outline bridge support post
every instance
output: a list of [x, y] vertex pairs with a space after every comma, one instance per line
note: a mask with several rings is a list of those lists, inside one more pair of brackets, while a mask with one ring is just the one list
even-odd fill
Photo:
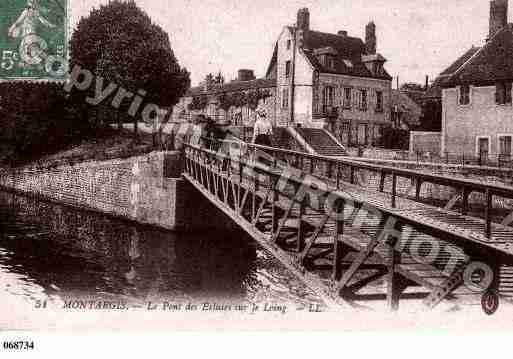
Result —
[[392, 208], [396, 208], [396, 204], [397, 186], [397, 176], [394, 172], [392, 175], [392, 199], [391, 204]]
[[327, 172], [326, 174], [328, 179], [331, 179], [332, 175], [332, 168], [333, 166], [331, 162], [328, 162], [327, 165]]
[[485, 207], [486, 205], [485, 212], [485, 218], [486, 222], [485, 227], [485, 234], [487, 238], [491, 238], [492, 226], [491, 215], [492, 217], [492, 205], [493, 195], [489, 189], [487, 189], [486, 192], [486, 198]]
[[254, 170], [253, 171], [253, 175], [254, 173], [253, 179], [254, 189], [252, 195], [252, 199], [251, 216], [251, 220], [253, 224], [255, 221], [256, 216], [257, 212], [257, 201], [258, 181], [258, 176]]
[[277, 206], [278, 198], [278, 193], [276, 189], [277, 183], [277, 178], [276, 180], [271, 177], [270, 176], [272, 189], [271, 188], [272, 194], [272, 218], [271, 235], [273, 239], [277, 231], [279, 223], [277, 222], [279, 221], [278, 214], [278, 204]]
[[416, 201], [420, 201], [420, 196], [421, 192], [422, 182], [420, 178], [417, 178], [415, 182], [415, 199]]
[[336, 186], [337, 190], [340, 189], [340, 164], [337, 163], [336, 174]]
[[462, 209], [461, 211], [462, 215], [466, 215], [468, 214], [469, 204], [469, 198], [470, 192], [465, 186], [462, 191]]
[[398, 281], [396, 270], [397, 265], [400, 263], [400, 254], [395, 251], [395, 242], [388, 244], [388, 252], [387, 275], [387, 305], [390, 311], [397, 311], [399, 308], [399, 299], [401, 291]]
[[344, 256], [343, 249], [344, 245], [342, 240], [341, 242], [341, 237], [344, 233], [344, 213], [345, 207], [343, 203], [337, 207], [337, 212], [339, 217], [336, 223], [336, 228], [334, 236], [334, 248], [333, 271], [333, 280], [337, 283], [342, 277], [342, 260]]
[[381, 171], [380, 175], [379, 190], [382, 194], [384, 191], [385, 181], [386, 177], [386, 173], [383, 171]]
[[298, 253], [302, 253], [301, 252], [303, 248], [305, 235], [304, 230], [303, 216], [305, 215], [306, 204], [305, 203], [305, 199], [302, 199], [300, 203], [299, 204], [298, 223], [297, 236], [297, 245], [296, 249]]

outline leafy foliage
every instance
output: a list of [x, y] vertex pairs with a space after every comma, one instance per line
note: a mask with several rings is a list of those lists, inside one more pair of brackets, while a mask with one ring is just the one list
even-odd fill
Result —
[[87, 123], [76, 122], [77, 114], [68, 104], [67, 95], [62, 88], [62, 84], [50, 83], [5, 82], [0, 84], [0, 124], [2, 128], [0, 135], [0, 158], [2, 162], [14, 163], [35, 158], [42, 154], [53, 152], [80, 140], [90, 132]]
[[192, 111], [201, 111], [205, 109], [207, 107], [208, 103], [208, 99], [206, 95], [202, 95], [198, 96], [194, 96], [191, 103], [188, 105], [188, 109]]
[[232, 107], [238, 108], [246, 106], [253, 110], [257, 109], [260, 100], [265, 99], [271, 96], [270, 90], [252, 90], [247, 92], [237, 92], [228, 94], [224, 92], [219, 98], [220, 108], [227, 111]]
[[[93, 72], [97, 76], [103, 77], [105, 81], [110, 81], [136, 94], [138, 90], [143, 90], [147, 93], [142, 108], [147, 103], [154, 103], [162, 107], [170, 107], [176, 104], [190, 86], [190, 75], [185, 68], [181, 68], [172, 50], [168, 35], [158, 25], [153, 24], [149, 16], [136, 5], [134, 1], [126, 1], [113, 0], [97, 9], [92, 10], [88, 16], [80, 20], [70, 42], [71, 66], [78, 65]], [[83, 94], [74, 93], [75, 103], [85, 111], [89, 113], [89, 109], [84, 109]], [[130, 104], [130, 100], [125, 100], [119, 113], [125, 113]], [[118, 111], [113, 108], [109, 111]]]
[[382, 129], [382, 136], [380, 141], [379, 146], [388, 149], [401, 149], [405, 150], [409, 148], [409, 130], [400, 129], [389, 126]]

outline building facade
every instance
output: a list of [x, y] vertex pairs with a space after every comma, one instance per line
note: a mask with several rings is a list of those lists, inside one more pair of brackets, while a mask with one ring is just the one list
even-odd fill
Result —
[[264, 79], [255, 79], [252, 74], [242, 69], [237, 80], [228, 84], [208, 87], [208, 84], [191, 89], [175, 108], [173, 112], [173, 121], [182, 121], [189, 118], [195, 106], [189, 104], [208, 101], [208, 105], [201, 112], [215, 118], [230, 119], [233, 124], [252, 125], [255, 119], [254, 106], [236, 106], [226, 109], [220, 100], [224, 94], [232, 95], [238, 92], [248, 93], [252, 91], [268, 91], [271, 96], [260, 99], [259, 105], [266, 107], [270, 118], [275, 126], [299, 126], [307, 128], [322, 128], [330, 130], [343, 145], [364, 145], [373, 144], [381, 135], [382, 127], [391, 125], [391, 87], [392, 79], [384, 68], [385, 58], [376, 52], [377, 41], [375, 24], [371, 22], [366, 26], [366, 40], [349, 36], [347, 31], [340, 31], [336, 34], [324, 33], [310, 29], [310, 15], [308, 9], [299, 9], [295, 26], [285, 26], [279, 35]]
[[336, 34], [320, 32], [310, 29], [310, 15], [308, 9], [299, 9], [296, 25], [284, 27], [276, 43], [274, 52], [267, 70], [267, 77], [276, 80], [277, 108], [276, 120], [278, 126], [301, 126], [309, 128], [324, 128], [329, 130], [345, 145], [364, 145], [374, 143], [381, 135], [381, 128], [390, 124], [391, 77], [384, 68], [385, 59], [376, 52], [377, 41], [375, 23], [369, 23], [366, 28], [366, 41], [348, 35], [347, 31], [340, 31]]
[[512, 89], [513, 75], [513, 25], [507, 23], [508, 0], [496, 0], [491, 2], [490, 21], [490, 31], [486, 44], [481, 47], [474, 47], [467, 52], [437, 78], [437, 85], [442, 87], [442, 153], [466, 154], [483, 158], [498, 157], [509, 159], [512, 155], [513, 123]]
[[192, 115], [202, 114], [211, 118], [219, 122], [231, 122], [232, 125], [239, 126], [252, 126], [256, 118], [256, 109], [261, 108], [265, 109], [272, 123], [276, 122], [275, 118], [276, 108], [276, 88], [275, 81], [271, 79], [255, 79], [254, 74], [252, 70], [243, 69], [239, 70], [237, 79], [228, 83], [223, 84], [209, 83], [206, 82], [197, 87], [192, 87], [173, 109], [172, 118], [172, 122], [181, 122], [188, 121]]

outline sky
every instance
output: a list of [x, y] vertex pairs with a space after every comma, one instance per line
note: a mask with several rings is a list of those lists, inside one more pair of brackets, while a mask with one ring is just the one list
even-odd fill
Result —
[[[347, 30], [349, 35], [364, 38], [365, 26], [371, 19], [377, 24], [378, 52], [387, 58], [386, 68], [391, 75], [400, 79], [400, 83], [409, 82], [424, 83], [426, 74], [434, 78], [473, 45], [478, 46], [482, 45], [488, 33], [489, 0], [320, 0], [314, 1], [292, 0], [135, 0], [138, 5], [169, 34], [172, 47], [181, 66], [185, 66], [191, 73], [192, 84], [196, 85], [210, 72], [222, 72], [227, 80], [235, 79], [238, 68], [254, 69], [257, 77], [264, 76], [277, 39], [284, 26], [295, 24], [297, 10], [303, 7], [309, 8], [311, 28], [318, 31], [335, 33], [340, 30]], [[73, 25], [83, 16], [87, 16], [91, 9], [109, 0], [70, 0]]]

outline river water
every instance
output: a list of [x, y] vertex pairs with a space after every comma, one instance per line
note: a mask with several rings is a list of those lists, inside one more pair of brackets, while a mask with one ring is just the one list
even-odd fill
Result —
[[207, 233], [183, 234], [166, 231], [153, 227], [139, 225], [93, 212], [89, 212], [8, 193], [0, 192], [0, 303], [9, 303], [14, 309], [19, 305], [61, 305], [67, 301], [107, 301], [144, 306], [149, 302], [198, 303], [204, 302], [241, 304], [262, 303], [285, 305], [294, 310], [308, 308], [312, 305], [322, 304], [320, 300], [269, 254], [243, 233]]

